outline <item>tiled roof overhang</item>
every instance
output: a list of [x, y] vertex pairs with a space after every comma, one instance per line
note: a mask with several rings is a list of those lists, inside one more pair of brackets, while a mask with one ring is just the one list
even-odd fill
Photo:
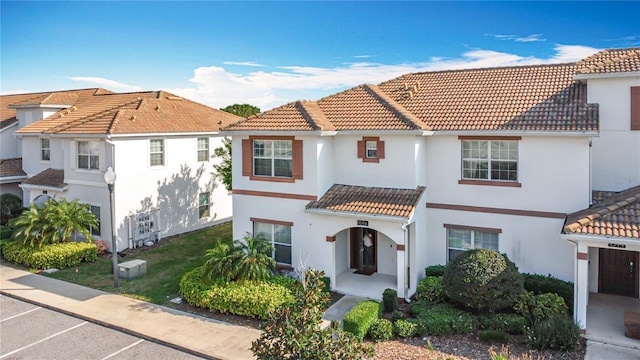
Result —
[[415, 189], [408, 189], [373, 187], [356, 186], [350, 185], [334, 184], [319, 200], [310, 202], [305, 208], [305, 212], [339, 215], [360, 215], [378, 217], [394, 218], [396, 220], [407, 220], [411, 218], [418, 203], [425, 190], [425, 187], [420, 186]]
[[29, 178], [23, 182], [22, 187], [25, 188], [34, 188], [49, 189], [57, 191], [66, 191], [68, 187], [68, 184], [64, 183], [64, 171], [62, 170], [53, 169], [49, 168]]
[[4, 183], [11, 182], [16, 182], [26, 178], [27, 174], [23, 171], [22, 166], [22, 158], [13, 158], [11, 159], [0, 159], [0, 182]]

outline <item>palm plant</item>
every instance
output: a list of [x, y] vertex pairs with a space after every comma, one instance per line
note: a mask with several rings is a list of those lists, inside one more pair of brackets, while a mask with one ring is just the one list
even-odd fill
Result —
[[271, 256], [273, 247], [261, 234], [254, 237], [246, 236], [239, 240], [234, 240], [232, 244], [225, 243], [221, 243], [215, 247], [206, 251], [205, 256], [207, 259], [204, 265], [203, 280], [210, 283], [218, 279], [222, 279], [226, 281], [261, 280], [267, 279], [271, 276], [271, 272], [276, 266], [276, 262]]
[[51, 200], [41, 206], [33, 204], [17, 218], [11, 220], [10, 225], [14, 227], [14, 238], [21, 238], [25, 244], [32, 246], [36, 245], [40, 247], [44, 244], [63, 242], [69, 241], [74, 233], [82, 234], [88, 242], [93, 238], [89, 227], [97, 227], [99, 222], [95, 215], [88, 208], [88, 206], [81, 204], [76, 200], [69, 202], [64, 198], [59, 201]]

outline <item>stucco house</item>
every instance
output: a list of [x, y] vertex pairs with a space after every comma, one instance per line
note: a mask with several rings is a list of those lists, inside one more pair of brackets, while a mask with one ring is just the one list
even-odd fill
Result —
[[19, 149], [16, 158], [20, 159], [25, 179], [20, 182], [24, 205], [53, 198], [77, 199], [87, 204], [98, 217], [101, 227], [92, 230], [95, 237], [110, 242], [112, 233], [109, 194], [104, 175], [110, 166], [115, 172], [114, 198], [115, 226], [118, 251], [139, 246], [146, 242], [212, 225], [232, 218], [231, 197], [223, 185], [215, 180], [212, 155], [215, 148], [221, 145], [220, 128], [238, 120], [237, 116], [211, 108], [163, 91], [124, 93], [112, 93], [99, 88], [89, 90], [22, 95], [22, 99], [9, 103], [3, 98], [3, 106], [13, 110], [19, 125], [14, 132]]
[[[261, 233], [275, 245], [274, 257], [280, 265], [294, 267], [304, 258], [313, 267], [325, 271], [335, 291], [380, 299], [383, 289], [395, 288], [401, 298], [410, 299], [427, 265], [443, 264], [470, 248], [491, 248], [507, 254], [523, 272], [549, 274], [576, 283], [576, 320], [586, 327], [587, 291], [617, 292], [616, 287], [598, 286], [598, 276], [617, 266], [595, 260], [601, 252], [620, 251], [634, 259], [632, 273], [637, 298], [640, 207], [640, 99], [640, 49], [612, 49], [574, 63], [413, 73], [375, 85], [367, 83], [315, 101], [296, 101], [240, 121], [222, 131], [233, 137], [233, 237]], [[373, 235], [373, 263], [364, 264], [364, 236]], [[609, 230], [598, 230], [588, 221], [594, 221]]]

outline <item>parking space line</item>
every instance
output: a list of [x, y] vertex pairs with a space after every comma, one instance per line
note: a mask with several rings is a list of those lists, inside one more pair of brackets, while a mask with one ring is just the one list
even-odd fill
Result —
[[28, 348], [43, 342], [50, 339], [67, 332], [84, 325], [89, 323], [85, 321], [85, 322], [79, 324], [72, 327], [49, 336], [45, 338], [27, 345], [8, 353], [1, 356], [0, 355], [0, 359], [2, 359]]
[[105, 360], [117, 355], [122, 352], [127, 350], [145, 341], [144, 339], [140, 339], [140, 340], [134, 343], [115, 352], [101, 359], [101, 360]]
[[13, 319], [27, 314], [37, 310], [42, 309], [41, 307], [37, 307], [35, 308], [24, 312], [7, 318], [2, 320], [0, 320], [0, 324], [1, 323], [5, 321]]

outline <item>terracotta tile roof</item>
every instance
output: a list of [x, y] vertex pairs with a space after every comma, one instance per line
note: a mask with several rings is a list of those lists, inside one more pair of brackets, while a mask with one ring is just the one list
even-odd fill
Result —
[[69, 185], [64, 182], [64, 171], [62, 170], [53, 169], [49, 168], [29, 178], [23, 182], [23, 184], [30, 185], [47, 187], [60, 189], [64, 189]]
[[0, 129], [17, 122], [16, 115], [16, 109], [11, 106], [38, 105], [73, 105], [80, 99], [96, 95], [113, 93], [111, 91], [100, 88], [92, 88], [88, 89], [82, 89], [65, 91], [47, 92], [4, 95], [0, 96]]
[[305, 208], [308, 210], [326, 210], [334, 212], [353, 213], [409, 218], [411, 217], [425, 188], [420, 186], [415, 189], [405, 189], [391, 188], [369, 187], [335, 184], [318, 200], [309, 203]]
[[[561, 64], [429, 72], [408, 74], [385, 82], [379, 85], [361, 85], [319, 100], [293, 103], [259, 114], [225, 129], [231, 131], [266, 131], [361, 130], [408, 130], [461, 131], [465, 130], [520, 131], [598, 131], [598, 107], [587, 103], [586, 86], [572, 79], [576, 72], [576, 64]], [[332, 126], [321, 121], [312, 122], [298, 108], [297, 104], [315, 104]], [[317, 111], [311, 117], [318, 118], [322, 117]]]
[[594, 192], [593, 200], [596, 204], [587, 209], [568, 215], [564, 228], [564, 233], [603, 236], [610, 236], [640, 239], [640, 186], [620, 192]]
[[134, 134], [200, 132], [214, 132], [227, 125], [242, 118], [231, 114], [185, 99], [164, 91], [99, 95], [78, 102], [72, 107], [61, 111], [47, 118], [29, 125], [17, 131], [19, 133], [87, 134]]
[[9, 177], [18, 177], [22, 176], [26, 177], [26, 173], [22, 170], [22, 158], [12, 158], [10, 159], [0, 159], [0, 178]]
[[640, 48], [627, 48], [625, 49], [610, 49], [599, 52], [578, 62], [577, 65], [577, 72], [580, 74], [594, 74], [609, 73], [632, 72], [636, 72], [640, 71]]

